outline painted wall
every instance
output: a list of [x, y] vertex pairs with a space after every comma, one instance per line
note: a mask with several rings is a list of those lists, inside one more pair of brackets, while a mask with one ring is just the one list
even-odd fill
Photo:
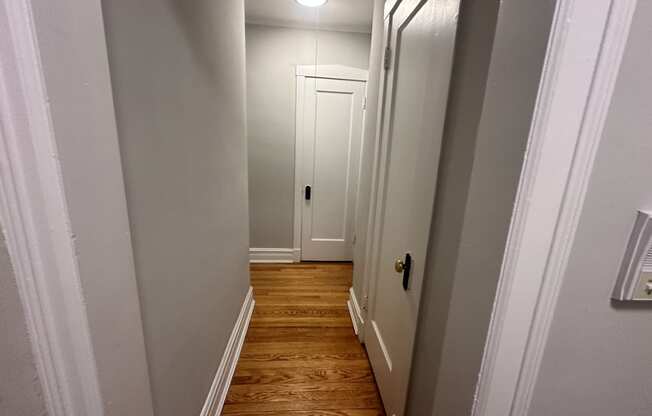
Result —
[[384, 0], [374, 0], [373, 19], [370, 51], [369, 58], [369, 75], [367, 87], [367, 106], [365, 116], [364, 134], [362, 145], [362, 154], [360, 167], [359, 188], [356, 208], [355, 227], [356, 239], [354, 246], [353, 292], [361, 308], [366, 295], [366, 287], [364, 279], [365, 269], [365, 257], [367, 249], [367, 239], [373, 170], [373, 165], [376, 149], [376, 127], [378, 111], [378, 101], [381, 84], [384, 35]]
[[369, 62], [370, 34], [308, 30], [246, 24], [247, 63], [247, 125], [249, 168], [250, 228], [251, 248], [293, 248], [294, 162], [296, 81], [295, 76], [295, 66], [299, 64], [340, 64], [366, 69]]
[[136, 268], [155, 414], [159, 416], [199, 414], [249, 286], [248, 259], [249, 238], [248, 233], [247, 163], [245, 128], [245, 76], [244, 9], [242, 0], [198, 1], [170, 0], [166, 1], [146, 0], [131, 2], [104, 0], [103, 6], [119, 136]]
[[462, 1], [458, 37], [435, 208], [412, 371], [408, 415], [464, 416], [470, 413], [517, 187], [555, 4], [554, 0], [505, 0], [501, 1]]
[[58, 152], [68, 225], [74, 247], [79, 284], [84, 300], [103, 408], [104, 416], [148, 416], [153, 414], [140, 308], [134, 265], [114, 111], [101, 4], [100, 0], [62, 0], [56, 3], [46, 0], [32, 0], [31, 4], [50, 114], [51, 128]]
[[580, 221], [556, 308], [529, 414], [533, 416], [556, 415], [580, 416], [647, 415], [652, 414], [652, 360], [650, 356], [652, 341], [649, 331], [652, 314], [652, 305], [610, 302], [610, 297], [624, 250], [633, 226], [637, 209], [652, 210], [652, 141], [649, 136], [652, 126], [652, 85], [649, 74], [652, 58], [649, 42], [652, 37], [652, 3], [639, 0], [620, 70], [583, 208], [580, 215]]
[[0, 368], [2, 372], [0, 379], [0, 415], [25, 416], [45, 416], [47, 413], [40, 383], [32, 351], [31, 341], [28, 333], [23, 309], [19, 295], [14, 273], [4, 237], [4, 232], [0, 223], [0, 335]]

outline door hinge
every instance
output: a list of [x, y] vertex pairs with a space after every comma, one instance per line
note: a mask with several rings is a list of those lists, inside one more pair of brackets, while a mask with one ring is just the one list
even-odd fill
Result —
[[362, 310], [367, 311], [368, 305], [368, 295], [366, 295], [363, 297], [362, 306]]
[[385, 70], [389, 70], [390, 69], [391, 59], [392, 50], [388, 47], [385, 48], [384, 61], [384, 68]]
[[367, 106], [367, 97], [365, 96], [364, 95], [363, 100], [362, 109], [365, 110], [366, 110]]

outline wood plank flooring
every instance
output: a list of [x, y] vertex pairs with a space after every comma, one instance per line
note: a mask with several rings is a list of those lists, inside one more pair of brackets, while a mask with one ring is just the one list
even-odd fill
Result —
[[251, 322], [222, 414], [226, 415], [349, 416], [385, 416], [365, 350], [355, 337], [346, 304], [352, 277], [352, 265], [347, 263], [303, 263], [282, 265], [251, 265], [251, 279], [256, 303]]

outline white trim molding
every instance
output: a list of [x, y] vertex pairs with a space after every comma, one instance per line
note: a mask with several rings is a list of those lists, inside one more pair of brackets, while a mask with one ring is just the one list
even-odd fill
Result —
[[368, 78], [368, 71], [363, 69], [341, 65], [296, 65], [296, 76], [320, 78], [338, 79], [345, 80], [362, 81], [366, 82]]
[[304, 116], [303, 99], [305, 92], [305, 77], [297, 74], [296, 80], [295, 115], [295, 135], [294, 158], [294, 198], [293, 221], [293, 246], [300, 249], [302, 246], [302, 210], [304, 202], [303, 159], [303, 124]]
[[249, 251], [250, 259], [250, 263], [295, 263], [300, 262], [300, 248], [250, 248]]
[[399, 4], [401, 0], [385, 0], [384, 9], [383, 11], [384, 15], [384, 19], [387, 19]]
[[506, 249], [473, 409], [473, 416], [523, 416], [528, 412], [551, 322], [583, 204], [588, 183], [629, 31], [636, 0], [558, 0], [529, 139], [527, 152]]
[[276, 28], [281, 28], [300, 29], [314, 31], [318, 27], [320, 31], [344, 32], [347, 33], [358, 33], [371, 34], [371, 26], [364, 24], [328, 24], [322, 21], [316, 21], [302, 20], [301, 22], [288, 20], [281, 21], [264, 17], [260, 18], [252, 18], [250, 17], [245, 20], [246, 25], [269, 26]]
[[[0, 0], [0, 184], [0, 215], [30, 338], [46, 413], [51, 416], [101, 416], [116, 410], [135, 411], [144, 416], [153, 415], [150, 386], [121, 166], [115, 116], [100, 1], [72, 1], [65, 7], [53, 8], [33, 0]], [[112, 348], [110, 340], [120, 339], [120, 349]], [[112, 324], [107, 326], [107, 311], [111, 312]], [[82, 18], [84, 25], [69, 25]], [[64, 44], [72, 53], [61, 52]]]
[[72, 231], [64, 189], [59, 157], [35, 25], [30, 0], [0, 0], [0, 52], [3, 62], [0, 72], [0, 221], [3, 225], [9, 253], [11, 258], [33, 348], [34, 357], [48, 415], [55, 416], [103, 415], [104, 411], [84, 296], [82, 292], [77, 259], [75, 236]]
[[247, 294], [244, 299], [242, 307], [231, 334], [217, 370], [214, 379], [203, 407], [200, 416], [220, 416], [240, 354], [249, 325], [255, 304], [253, 296], [253, 289], [250, 287]]
[[364, 323], [364, 319], [359, 304], [352, 286], [349, 290], [349, 298], [347, 301], [347, 305], [351, 319], [355, 334], [357, 335], [359, 339], [363, 342]]

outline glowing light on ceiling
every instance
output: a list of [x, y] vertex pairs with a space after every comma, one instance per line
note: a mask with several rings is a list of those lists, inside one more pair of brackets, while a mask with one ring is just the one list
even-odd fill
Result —
[[309, 7], [317, 7], [322, 6], [327, 3], [328, 0], [296, 0], [297, 3], [304, 6]]

